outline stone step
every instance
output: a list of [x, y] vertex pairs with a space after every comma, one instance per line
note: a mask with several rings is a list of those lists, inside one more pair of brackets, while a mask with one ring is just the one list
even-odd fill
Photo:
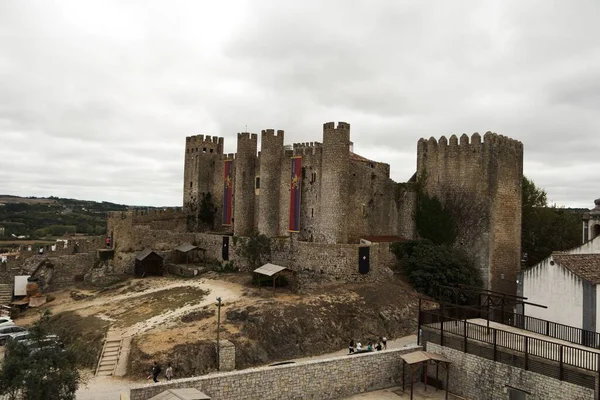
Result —
[[114, 356], [106, 356], [102, 358], [101, 364], [107, 362], [116, 362], [117, 359], [118, 361], [118, 356], [116, 355], [112, 355]]
[[97, 370], [100, 372], [112, 371], [114, 368], [115, 363], [111, 365], [103, 365]]

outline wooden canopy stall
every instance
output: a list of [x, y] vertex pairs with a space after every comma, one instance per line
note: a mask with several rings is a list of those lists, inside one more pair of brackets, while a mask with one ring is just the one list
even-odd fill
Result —
[[181, 245], [174, 249], [174, 258], [176, 263], [184, 263], [186, 264], [200, 262], [205, 259], [205, 254], [206, 250], [188, 243]]
[[194, 388], [184, 388], [180, 389], [172, 389], [166, 390], [155, 396], [148, 399], [149, 400], [211, 400], [211, 398], [207, 395]]
[[410, 369], [410, 399], [413, 399], [414, 374], [416, 369], [421, 365], [424, 369], [424, 378], [425, 392], [427, 389], [428, 365], [435, 365], [436, 371], [436, 392], [439, 388], [439, 366], [441, 365], [446, 371], [446, 390], [445, 399], [448, 400], [449, 372], [449, 365], [451, 361], [442, 355], [434, 353], [422, 351], [417, 351], [400, 356], [403, 360], [402, 377], [402, 390], [405, 391], [405, 368], [407, 364]]
[[258, 268], [253, 271], [253, 282], [256, 278], [259, 288], [262, 282], [261, 275], [266, 276], [271, 279], [273, 284], [273, 288], [275, 288], [277, 279], [280, 278], [281, 272], [288, 268], [277, 265], [268, 263]]
[[138, 277], [143, 277], [149, 275], [156, 275], [160, 276], [164, 275], [164, 261], [163, 257], [159, 255], [155, 252], [150, 249], [145, 249], [138, 254], [135, 258], [135, 275]]

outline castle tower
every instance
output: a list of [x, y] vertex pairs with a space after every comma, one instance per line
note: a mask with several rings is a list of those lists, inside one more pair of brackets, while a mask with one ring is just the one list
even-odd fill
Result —
[[320, 223], [320, 231], [326, 243], [347, 243], [347, 193], [349, 178], [350, 134], [350, 125], [344, 122], [338, 122], [337, 129], [332, 121], [324, 124], [323, 129], [321, 195], [320, 213], [322, 217]]
[[223, 152], [224, 137], [198, 135], [186, 137], [186, 147], [185, 151], [183, 204], [188, 210], [192, 203], [198, 205], [202, 198], [202, 194], [209, 193], [215, 198], [215, 183], [218, 178], [215, 168], [216, 161], [219, 160]]
[[484, 284], [487, 289], [516, 294], [516, 283], [521, 257], [521, 221], [523, 161], [523, 146], [521, 142], [488, 131], [483, 138], [477, 133], [473, 134], [470, 139], [465, 133], [459, 138], [453, 134], [449, 140], [444, 137], [419, 140], [417, 156], [417, 178], [425, 192], [438, 197], [442, 203], [449, 202], [449, 208], [462, 209], [455, 245], [462, 247], [473, 256], [479, 266]]
[[260, 168], [260, 178], [258, 222], [258, 231], [270, 237], [279, 235], [279, 213], [281, 174], [281, 164], [284, 148], [284, 130], [278, 130], [276, 134], [273, 129], [262, 130], [261, 137]]
[[257, 158], [257, 134], [243, 133], [238, 133], [237, 144], [237, 153], [235, 157], [234, 209], [233, 212], [233, 219], [234, 235], [239, 236], [248, 236], [254, 228], [255, 198], [255, 182]]

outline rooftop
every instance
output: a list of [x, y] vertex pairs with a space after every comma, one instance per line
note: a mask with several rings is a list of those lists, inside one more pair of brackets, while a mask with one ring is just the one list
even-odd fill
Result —
[[553, 253], [552, 258], [554, 261], [574, 274], [594, 284], [600, 284], [600, 254], [577, 254], [557, 253]]

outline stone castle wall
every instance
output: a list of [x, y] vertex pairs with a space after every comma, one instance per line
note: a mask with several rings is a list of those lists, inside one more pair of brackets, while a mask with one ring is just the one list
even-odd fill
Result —
[[[271, 259], [273, 263], [284, 266], [299, 274], [308, 273], [323, 274], [331, 278], [349, 282], [375, 281], [389, 278], [395, 259], [388, 243], [373, 243], [369, 246], [370, 272], [364, 275], [358, 273], [359, 248], [367, 245], [353, 244], [338, 244], [310, 243], [282, 237], [273, 239]], [[144, 224], [132, 223], [129, 218], [120, 216], [116, 213], [109, 218], [108, 227], [114, 236], [115, 256], [114, 261], [115, 271], [126, 273], [133, 272], [135, 255], [144, 249], [149, 248], [165, 256], [168, 263], [173, 249], [184, 243], [192, 243], [206, 250], [206, 258], [220, 264], [226, 261], [222, 258], [223, 235], [197, 232], [183, 232], [155, 229], [146, 220]], [[242, 270], [249, 271], [245, 261], [237, 253], [243, 237], [229, 237], [229, 260]]]
[[[224, 400], [235, 399], [239, 400], [310, 399], [318, 399], [322, 400], [342, 398], [361, 393], [395, 386], [402, 383], [402, 362], [401, 355], [418, 350], [420, 346], [411, 348], [388, 350], [371, 353], [300, 362], [293, 364], [269, 367], [263, 367], [176, 380], [138, 386], [131, 389], [130, 400], [142, 400], [147, 399], [169, 389], [182, 388], [195, 388], [211, 397], [212, 400]], [[407, 381], [410, 379], [407, 367], [405, 372]]]
[[[512, 366], [483, 358], [478, 356], [428, 342], [427, 351], [443, 355], [452, 361], [450, 365], [449, 387], [450, 392], [469, 399], [503, 400], [507, 398], [507, 389], [512, 388], [528, 393], [527, 399], [537, 399], [541, 400], [552, 399], [594, 400], [594, 390], [590, 389]], [[435, 378], [435, 370], [430, 368], [428, 376]], [[443, 381], [445, 386], [445, 373], [441, 373], [439, 377]]]
[[[523, 162], [523, 147], [520, 142], [489, 132], [484, 135], [483, 143], [479, 134], [473, 134], [471, 139], [464, 133], [459, 140], [454, 134], [449, 141], [443, 136], [438, 140], [431, 138], [427, 141], [422, 138], [418, 144], [417, 167], [417, 178], [427, 192], [443, 200], [449, 196], [466, 199], [473, 202], [473, 209], [486, 214], [487, 225], [471, 238], [458, 238], [459, 244], [464, 239], [463, 245], [478, 261], [486, 287], [510, 293], [516, 293], [516, 281], [520, 263], [521, 213], [521, 186]], [[470, 221], [459, 221], [466, 225]]]
[[[337, 126], [332, 122], [323, 125], [323, 142], [297, 143], [289, 150], [284, 149], [284, 132], [270, 129], [261, 132], [261, 151], [257, 154], [257, 134], [238, 133], [237, 153], [228, 155], [213, 153], [197, 153], [192, 149], [190, 157], [211, 157], [212, 163], [191, 162], [187, 153], [190, 143], [204, 143], [202, 138], [190, 137], [186, 138], [186, 168], [213, 168], [211, 175], [201, 171], [186, 171], [184, 175], [187, 183], [184, 192], [184, 203], [194, 196], [199, 200], [206, 189], [210, 191], [217, 207], [216, 220], [212, 231], [227, 232], [232, 230], [221, 225], [223, 194], [223, 162], [227, 159], [233, 160], [234, 174], [233, 233], [237, 236], [248, 236], [253, 229], [272, 237], [290, 236], [303, 241], [323, 243], [358, 243], [361, 236], [388, 235], [401, 235], [408, 238], [414, 238], [414, 222], [412, 216], [414, 203], [406, 188], [400, 193], [395, 182], [389, 178], [389, 165], [353, 156], [350, 151], [350, 125], [341, 121]], [[301, 232], [289, 232], [291, 157], [302, 156], [302, 175], [300, 217]], [[223, 138], [208, 138], [220, 146]], [[196, 183], [195, 179], [208, 179], [213, 181]], [[198, 193], [190, 191], [192, 187], [200, 188]]]

